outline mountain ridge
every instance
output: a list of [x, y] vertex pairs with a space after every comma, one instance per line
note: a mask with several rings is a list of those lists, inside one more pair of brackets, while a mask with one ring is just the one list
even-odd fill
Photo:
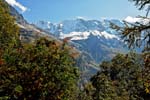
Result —
[[[123, 53], [127, 52], [127, 49], [120, 36], [115, 30], [110, 27], [110, 22], [114, 23], [117, 25], [123, 26], [123, 22], [122, 22], [119, 20], [114, 19], [108, 20], [110, 19], [98, 20], [89, 20], [81, 18], [76, 18], [78, 19], [69, 20], [61, 21], [63, 22], [53, 24], [53, 23], [41, 21], [37, 23], [37, 26], [44, 29], [45, 30], [52, 33], [55, 36], [61, 39], [69, 38], [68, 39], [74, 44], [76, 48], [83, 52], [86, 52], [91, 55], [92, 59], [97, 63], [99, 63], [103, 60], [109, 60], [117, 53]], [[90, 44], [92, 45], [89, 45]], [[97, 50], [94, 50], [95, 49]]]

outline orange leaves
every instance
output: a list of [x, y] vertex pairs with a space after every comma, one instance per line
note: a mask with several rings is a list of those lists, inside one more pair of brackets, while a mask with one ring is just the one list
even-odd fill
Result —
[[4, 64], [4, 60], [2, 59], [0, 59], [0, 65], [3, 65]]

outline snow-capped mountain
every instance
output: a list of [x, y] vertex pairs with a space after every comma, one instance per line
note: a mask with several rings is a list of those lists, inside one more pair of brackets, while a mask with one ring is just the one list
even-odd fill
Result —
[[[98, 63], [104, 60], [108, 60], [112, 58], [116, 53], [124, 53], [128, 51], [128, 50], [122, 39], [120, 38], [120, 34], [116, 31], [110, 27], [110, 22], [115, 24], [121, 27], [124, 27], [124, 22], [120, 20], [116, 19], [107, 19], [93, 20], [89, 20], [82, 18], [76, 18], [78, 19], [66, 20], [65, 20], [59, 23], [54, 23], [43, 21], [39, 21], [36, 25], [41, 28], [53, 34], [59, 38], [62, 39], [68, 38], [70, 40], [74, 47], [75, 47], [83, 53], [85, 53], [89, 55], [90, 59], [94, 59], [94, 61]], [[150, 23], [148, 19], [138, 18], [136, 18], [128, 16], [123, 20], [125, 21], [132, 24], [140, 23], [145, 24]]]
[[[78, 19], [66, 20], [65, 20], [59, 23], [52, 23], [48, 21], [40, 21], [34, 24], [41, 28], [54, 34], [55, 36], [57, 33], [57, 36], [61, 36], [61, 38], [64, 33], [65, 36], [63, 37], [66, 37], [66, 34], [69, 34], [70, 37], [70, 33], [73, 33], [74, 36], [74, 32], [79, 32], [79, 34], [81, 34], [80, 32], [90, 32], [91, 34], [91, 31], [108, 32], [106, 33], [111, 34], [117, 34], [117, 33], [114, 29], [110, 28], [110, 22], [122, 27], [124, 27], [124, 25], [122, 21], [123, 20], [113, 19], [108, 19], [104, 18], [106, 19], [94, 20], [89, 20], [82, 18], [76, 18]], [[136, 23], [136, 22], [144, 24], [150, 23], [149, 20], [150, 19], [144, 19], [140, 17], [133, 17], [129, 16], [124, 19], [124, 21], [125, 21], [129, 23]]]
[[93, 20], [89, 20], [81, 18], [76, 18], [78, 19], [66, 20], [65, 20], [59, 23], [54, 23], [42, 21], [37, 22], [36, 25], [41, 28], [53, 34], [59, 38], [62, 39], [69, 38], [73, 45], [74, 46], [82, 52], [85, 52], [90, 55], [91, 59], [95, 59], [93, 60], [98, 63], [105, 59], [106, 60], [108, 60], [112, 58], [116, 53], [121, 52], [125, 52], [126, 50], [126, 48], [124, 48], [124, 44], [121, 40], [120, 37], [116, 31], [111, 28], [110, 27], [110, 22], [117, 24], [115, 25], [123, 26], [123, 22], [119, 20], [115, 19], [111, 19]]
[[72, 32], [81, 32], [96, 31], [94, 30], [102, 32], [105, 31], [109, 33], [109, 32], [112, 33], [114, 32], [115, 34], [114, 30], [110, 29], [109, 25], [109, 21], [110, 22], [114, 23], [120, 26], [122, 25], [122, 22], [118, 20], [110, 19], [112, 20], [105, 19], [101, 21], [99, 20], [86, 20], [81, 18], [77, 18], [77, 19], [70, 20], [66, 20], [56, 24], [56, 23], [54, 24], [50, 22], [42, 21], [40, 21], [34, 24], [38, 25], [37, 26], [50, 32], [56, 34], [61, 34], [59, 33], [63, 34], [61, 33], [66, 34], [68, 34]]
[[117, 38], [115, 39], [119, 40], [119, 37], [116, 35], [117, 33], [114, 29], [110, 28], [110, 22], [117, 24], [115, 25], [123, 26], [123, 25], [122, 21], [114, 19], [110, 19], [109, 21], [109, 19], [97, 20], [89, 20], [81, 18], [76, 18], [78, 19], [66, 20], [65, 20], [59, 23], [53, 23], [45, 21], [40, 21], [36, 23], [35, 24], [39, 27], [53, 34], [61, 39], [63, 39], [67, 37], [68, 37], [72, 40], [80, 40], [84, 39], [82, 40], [88, 39], [90, 35], [93, 35], [99, 37], [97, 38], [104, 37], [108, 39]]

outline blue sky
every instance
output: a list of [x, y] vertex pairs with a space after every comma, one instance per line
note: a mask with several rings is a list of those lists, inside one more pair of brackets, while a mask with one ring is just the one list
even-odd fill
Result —
[[117, 18], [122, 19], [128, 16], [136, 16], [140, 14], [144, 14], [143, 11], [138, 11], [138, 9], [134, 6], [135, 5], [127, 0], [15, 0], [18, 2], [28, 9], [25, 12], [24, 10], [23, 16], [30, 22], [35, 22], [40, 20], [44, 20], [54, 22], [59, 22], [63, 20], [75, 18], [79, 16], [81, 16], [90, 19], [110, 18]]

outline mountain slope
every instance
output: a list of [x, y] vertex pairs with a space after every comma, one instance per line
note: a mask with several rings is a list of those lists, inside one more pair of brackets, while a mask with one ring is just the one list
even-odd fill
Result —
[[28, 43], [32, 42], [37, 39], [41, 37], [47, 37], [48, 39], [57, 40], [54, 36], [49, 33], [51, 32], [47, 32], [44, 30], [35, 26], [36, 25], [29, 24], [19, 12], [13, 7], [9, 5], [8, 6], [10, 10], [10, 13], [14, 18], [15, 16], [16, 22], [20, 28], [20, 37], [22, 41]]

